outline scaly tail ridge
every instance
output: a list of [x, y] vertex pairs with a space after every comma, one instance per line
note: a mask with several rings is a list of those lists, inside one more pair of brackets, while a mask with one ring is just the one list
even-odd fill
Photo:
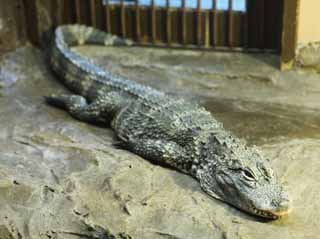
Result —
[[64, 25], [57, 28], [55, 32], [56, 39], [59, 43], [64, 44], [68, 47], [79, 45], [88, 44], [105, 45], [107, 46], [112, 45], [119, 46], [123, 45], [128, 46], [134, 44], [131, 40], [118, 37], [109, 33], [104, 32], [94, 28], [83, 25]]
[[94, 28], [82, 25], [64, 25], [58, 27], [55, 31], [55, 36], [54, 43], [51, 50], [50, 62], [53, 70], [57, 73], [64, 84], [73, 92], [84, 97], [90, 102], [96, 99], [99, 94], [99, 90], [103, 89], [108, 91], [123, 92], [134, 98], [142, 98], [147, 101], [150, 100], [157, 99], [157, 96], [165, 94], [150, 87], [141, 85], [133, 81], [128, 80], [112, 74], [107, 70], [97, 65], [90, 60], [82, 56], [71, 50], [71, 47], [86, 44], [92, 44], [110, 46], [129, 46], [134, 44], [131, 40], [118, 37], [108, 33], [103, 32]]
[[70, 47], [86, 44], [104, 45], [108, 46], [112, 45], [119, 46], [129, 46], [133, 44], [131, 40], [118, 37], [108, 33], [106, 33], [94, 28], [82, 25], [64, 25], [58, 27], [55, 31], [55, 37], [50, 56], [50, 63], [54, 71], [60, 76], [60, 80], [72, 91], [90, 99], [91, 96], [96, 96], [96, 92], [91, 92], [92, 85], [95, 84], [97, 90], [101, 85], [109, 85], [116, 88], [122, 87], [130, 83], [129, 81], [120, 79], [104, 69], [98, 66], [85, 57], [79, 55], [71, 50]]

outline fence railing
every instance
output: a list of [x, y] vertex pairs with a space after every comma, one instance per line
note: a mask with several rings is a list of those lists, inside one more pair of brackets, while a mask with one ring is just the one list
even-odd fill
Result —
[[[51, 2], [50, 10], [53, 24], [58, 25], [68, 23], [80, 23], [90, 25], [127, 38], [131, 38], [142, 45], [173, 47], [217, 49], [240, 50], [280, 51], [283, 0], [164, 0], [67, 0], [56, 0]], [[37, 20], [29, 19], [35, 26]], [[28, 13], [26, 17], [32, 18], [33, 14]], [[34, 1], [25, 1], [28, 6]], [[31, 27], [31, 34], [34, 34]]]

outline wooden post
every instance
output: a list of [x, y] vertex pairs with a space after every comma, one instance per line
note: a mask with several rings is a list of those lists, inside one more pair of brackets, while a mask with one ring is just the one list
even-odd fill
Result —
[[62, 25], [64, 23], [63, 10], [64, 7], [63, 0], [58, 0], [50, 2], [52, 5], [51, 4], [51, 9], [52, 17], [51, 15], [52, 20], [54, 23], [54, 25]]
[[96, 4], [96, 0], [90, 0], [90, 9], [91, 21], [91, 25], [96, 28], [97, 28], [97, 20], [96, 15], [97, 17]]
[[265, 7], [264, 9], [265, 3], [264, 5], [265, 0], [260, 0], [259, 3], [259, 9], [260, 17], [259, 15], [260, 21], [259, 20], [260, 24], [259, 41], [259, 48], [265, 48], [265, 35], [264, 37], [265, 31], [265, 24], [264, 15]]
[[217, 0], [212, 0], [212, 29], [211, 27], [212, 35], [212, 45], [214, 48], [217, 44], [217, 30], [218, 26], [217, 21]]
[[156, 15], [155, 0], [152, 0], [151, 3], [151, 19], [152, 41], [154, 44], [156, 41], [156, 34], [157, 30], [156, 27]]
[[120, 9], [121, 25], [121, 33], [123, 38], [126, 38], [126, 22], [125, 7], [124, 0], [120, 0]]
[[187, 43], [187, 34], [186, 17], [186, 0], [182, 0], [182, 16], [181, 14], [182, 20], [182, 42], [185, 46]]
[[166, 28], [167, 44], [170, 45], [171, 45], [171, 24], [170, 7], [170, 0], [166, 0]]
[[205, 47], [209, 47], [210, 45], [210, 15], [209, 11], [206, 11], [205, 14], [205, 36], [204, 45]]
[[24, 1], [24, 5], [26, 18], [26, 22], [27, 34], [30, 41], [35, 44], [39, 44], [40, 42], [39, 24], [38, 21], [38, 10], [36, 6], [36, 2], [34, 1], [26, 1], [28, 0]]
[[202, 33], [201, 28], [201, 24], [202, 26], [201, 21], [201, 0], [197, 0], [197, 9], [196, 13], [197, 19], [196, 17], [197, 21], [197, 34], [196, 32], [197, 36], [197, 43], [200, 48], [202, 42], [201, 39], [202, 38], [201, 33]]
[[290, 69], [293, 65], [295, 57], [295, 53], [297, 42], [297, 37], [298, 15], [298, 11], [300, 4], [300, 0], [284, 0], [283, 24], [282, 34], [281, 47], [281, 70], [285, 70]]
[[135, 6], [136, 10], [135, 8], [136, 14], [136, 19], [135, 24], [136, 22], [136, 41], [139, 42], [140, 42], [141, 38], [141, 30], [140, 17], [139, 4], [139, 0], [135, 0]]
[[245, 11], [243, 17], [243, 44], [244, 48], [248, 48], [248, 13], [249, 7], [248, 9], [249, 0], [246, 0], [245, 3]]
[[109, 0], [107, 0], [106, 3], [105, 9], [106, 15], [106, 31], [110, 33], [111, 33], [112, 29], [111, 28], [111, 18], [110, 9]]
[[228, 10], [228, 34], [227, 32], [228, 36], [228, 43], [229, 47], [233, 47], [233, 0], [229, 0], [228, 3], [229, 3]]
[[75, 0], [76, 16], [76, 21], [79, 25], [80, 24], [82, 23], [81, 14], [81, 0]]

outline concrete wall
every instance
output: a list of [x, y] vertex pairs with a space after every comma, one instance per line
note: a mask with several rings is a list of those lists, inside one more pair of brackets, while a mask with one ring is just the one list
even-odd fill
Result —
[[298, 44], [301, 43], [301, 44], [305, 43], [314, 42], [320, 42], [320, 1], [318, 0], [300, 0], [299, 16], [298, 23]]

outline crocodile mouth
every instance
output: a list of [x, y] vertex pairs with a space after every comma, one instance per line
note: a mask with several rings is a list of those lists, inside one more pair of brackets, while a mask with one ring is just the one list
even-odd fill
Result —
[[255, 215], [266, 218], [273, 219], [278, 219], [283, 216], [285, 216], [289, 214], [291, 210], [292, 209], [288, 208], [285, 210], [279, 211], [265, 210], [257, 209], [257, 208], [253, 206], [252, 209], [252, 213]]

